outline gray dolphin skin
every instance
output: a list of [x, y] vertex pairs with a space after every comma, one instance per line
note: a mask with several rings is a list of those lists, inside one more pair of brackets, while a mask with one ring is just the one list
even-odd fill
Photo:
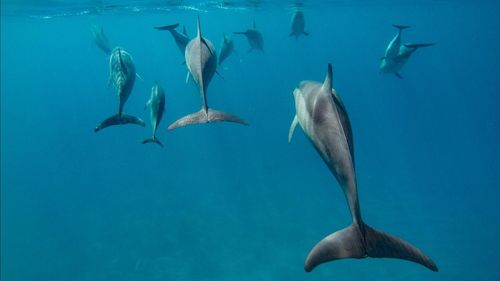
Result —
[[357, 191], [354, 162], [353, 136], [351, 126], [347, 112], [341, 100], [332, 87], [332, 68], [329, 63], [327, 74], [323, 83], [304, 81], [293, 91], [296, 113], [289, 131], [289, 143], [291, 140], [295, 127], [299, 124], [323, 160], [337, 180], [345, 195], [352, 218], [352, 223], [349, 227], [331, 234], [315, 245], [308, 255], [305, 262], [305, 269], [308, 273], [320, 264], [330, 261], [346, 258], [359, 258], [372, 257], [381, 258], [385, 257], [402, 259], [418, 263], [434, 271], [438, 270], [434, 262], [421, 251], [408, 243], [398, 238], [376, 230], [365, 224], [362, 220]]
[[402, 30], [409, 28], [411, 26], [395, 25], [393, 24], [394, 27], [398, 29], [398, 33], [390, 42], [386, 49], [385, 56], [381, 58], [381, 63], [379, 68], [381, 73], [391, 73], [401, 79], [403, 78], [399, 72], [406, 63], [411, 55], [419, 48], [424, 47], [435, 45], [435, 43], [411, 44], [402, 44]]
[[235, 34], [245, 35], [247, 39], [250, 46], [250, 49], [247, 51], [250, 52], [254, 50], [259, 50], [263, 52], [263, 44], [264, 44], [262, 35], [256, 28], [256, 24], [254, 20], [253, 24], [253, 28], [247, 29], [246, 31], [238, 32], [232, 32]]
[[185, 49], [190, 40], [187, 35], [187, 33], [185, 27], [183, 27], [183, 33], [179, 33], [176, 29], [179, 25], [180, 24], [174, 24], [170, 25], [157, 27], [154, 27], [155, 29], [160, 30], [166, 30], [170, 32], [178, 48], [181, 52], [183, 55], [185, 51]]
[[217, 56], [212, 43], [207, 39], [202, 37], [200, 22], [199, 16], [198, 15], [197, 28], [198, 26], [197, 36], [188, 43], [185, 52], [185, 60], [189, 72], [199, 89], [202, 100], [202, 107], [200, 111], [183, 117], [172, 124], [167, 128], [170, 130], [180, 127], [192, 124], [197, 124], [223, 121], [239, 123], [244, 125], [248, 125], [244, 120], [237, 116], [227, 113], [210, 109], [208, 105], [206, 94], [208, 86], [213, 76], [216, 72], [217, 64]]
[[152, 129], [152, 137], [144, 140], [141, 144], [150, 143], [155, 143], [162, 147], [164, 147], [160, 140], [156, 136], [156, 132], [165, 110], [165, 94], [163, 89], [156, 82], [152, 88], [150, 98], [145, 106], [150, 109], [150, 117]]
[[118, 114], [111, 116], [103, 121], [95, 127], [94, 132], [97, 132], [109, 126], [127, 124], [136, 124], [144, 127], [145, 125], [144, 121], [137, 117], [129, 115], [123, 114], [123, 108], [132, 91], [135, 82], [136, 72], [132, 58], [129, 53], [124, 50], [120, 47], [115, 47], [111, 53], [109, 62], [110, 74], [109, 80], [113, 85], [116, 90], [119, 104], [118, 109]]
[[221, 42], [221, 45], [219, 50], [218, 59], [218, 65], [220, 66], [224, 60], [230, 56], [234, 51], [234, 44], [233, 40], [232, 40], [224, 34], [223, 33], [223, 38]]
[[297, 9], [293, 15], [292, 17], [291, 26], [291, 32], [289, 35], [290, 37], [293, 36], [297, 38], [301, 35], [309, 36], [309, 33], [305, 31], [305, 24], [304, 13], [301, 11]]

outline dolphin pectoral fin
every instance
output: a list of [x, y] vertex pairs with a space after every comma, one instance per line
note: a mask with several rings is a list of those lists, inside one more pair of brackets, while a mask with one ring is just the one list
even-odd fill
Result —
[[248, 125], [248, 123], [243, 119], [235, 115], [228, 113], [225, 112], [208, 109], [208, 122], [223, 122], [221, 121], [237, 123], [244, 125]]
[[135, 116], [122, 114], [121, 117], [118, 113], [104, 120], [94, 128], [94, 132], [96, 132], [96, 133], [101, 130], [110, 126], [128, 124], [135, 124], [140, 126], [145, 127], [145, 122], [141, 119]]
[[216, 70], [215, 72], [221, 79], [225, 80], [223, 76]]
[[170, 31], [173, 30], [179, 26], [179, 24], [171, 24], [173, 25], [168, 25], [164, 26], [154, 27], [154, 29], [161, 30], [166, 30]]
[[290, 127], [289, 130], [288, 139], [288, 143], [292, 143], [291, 142], [293, 135], [295, 129], [297, 124], [298, 124], [298, 119], [297, 115], [295, 115], [292, 122]]
[[143, 83], [144, 81], [144, 80], [137, 72], [136, 75], [137, 79], [138, 77]]
[[291, 37], [295, 35], [293, 31], [289, 33], [289, 37]]
[[181, 63], [181, 65], [186, 65], [186, 61], [184, 59]]
[[406, 29], [412, 27], [410, 26], [402, 25], [392, 24], [392, 26], [400, 30]]
[[192, 124], [197, 124], [208, 123], [208, 117], [206, 111], [202, 108], [200, 111], [187, 115], [179, 119], [173, 123], [168, 127], [168, 130], [172, 130], [181, 127]]
[[383, 60], [387, 58], [384, 56], [379, 58], [381, 59], [379, 60]]
[[190, 73], [188, 70], [186, 77], [185, 83], [187, 84], [189, 80], [190, 74]]
[[425, 47], [432, 46], [436, 44], [437, 43], [425, 43], [413, 44], [407, 43], [403, 45], [408, 48], [413, 48], [415, 49]]
[[354, 223], [346, 228], [329, 235], [314, 246], [307, 258], [305, 264], [305, 270], [308, 272], [312, 271], [317, 265], [330, 261], [346, 258], [363, 258], [367, 257], [382, 258], [392, 258], [401, 259], [421, 264], [433, 271], [438, 271], [436, 264], [420, 250], [408, 243], [398, 238], [376, 230], [363, 223], [363, 232], [357, 223]]
[[395, 73], [394, 73], [396, 77], [400, 78], [398, 79], [403, 79], [403, 77], [397, 72]]
[[302, 34], [306, 36], [307, 36], [311, 35], [307, 32], [303, 31]]
[[164, 146], [157, 137], [152, 137], [154, 138], [149, 138], [142, 141], [142, 144], [151, 143], [155, 143], [159, 145], [159, 146], [163, 148]]
[[363, 246], [361, 233], [357, 224], [353, 224], [348, 227], [329, 235], [316, 244], [307, 256], [304, 267], [306, 272], [311, 272], [317, 265], [330, 261], [346, 258], [362, 258], [366, 256]]
[[376, 258], [392, 258], [401, 259], [421, 264], [431, 270], [437, 272], [438, 268], [434, 262], [420, 250], [407, 242], [394, 236], [378, 231], [364, 224], [365, 234], [366, 251], [368, 256]]

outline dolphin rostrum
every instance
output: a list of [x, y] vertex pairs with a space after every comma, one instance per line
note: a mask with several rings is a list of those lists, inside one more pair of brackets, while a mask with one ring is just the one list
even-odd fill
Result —
[[398, 33], [390, 42], [386, 49], [385, 56], [381, 58], [380, 71], [382, 73], [391, 73], [395, 74], [398, 78], [402, 79], [403, 77], [398, 73], [405, 64], [409, 58], [418, 48], [431, 46], [436, 44], [434, 43], [412, 44], [408, 43], [404, 44], [401, 43], [402, 37], [402, 30], [410, 27], [411, 26], [396, 25], [392, 25], [398, 29]]
[[146, 105], [150, 110], [150, 117], [152, 129], [152, 137], [144, 140], [142, 143], [155, 143], [163, 147], [163, 145], [160, 141], [156, 136], [156, 132], [159, 124], [162, 118], [165, 108], [165, 94], [163, 89], [156, 83], [152, 86], [151, 95]]
[[234, 48], [234, 44], [233, 40], [226, 36], [226, 34], [223, 34], [223, 38], [221, 42], [221, 45], [219, 50], [218, 59], [218, 65], [220, 66], [224, 60], [230, 56], [233, 52], [235, 52]]
[[291, 33], [289, 34], [290, 38], [291, 36], [295, 36], [295, 38], [297, 38], [301, 35], [306, 35], [308, 37], [309, 33], [305, 31], [305, 23], [304, 14], [301, 10], [297, 9], [293, 15], [291, 23]]
[[180, 24], [174, 24], [170, 25], [157, 27], [154, 27], [155, 29], [160, 30], [166, 30], [170, 32], [177, 46], [181, 52], [183, 55], [185, 51], [185, 49], [190, 40], [187, 35], [187, 33], [185, 27], [183, 27], [183, 33], [179, 33], [176, 29], [179, 25]]
[[290, 143], [296, 125], [299, 124], [341, 186], [347, 201], [352, 218], [352, 224], [345, 229], [332, 233], [315, 245], [308, 255], [305, 264], [305, 269], [308, 273], [320, 264], [330, 261], [346, 258], [385, 257], [403, 259], [421, 264], [434, 271], [438, 270], [434, 262], [421, 251], [408, 243], [398, 238], [376, 230], [365, 224], [362, 220], [357, 191], [354, 162], [353, 138], [350, 122], [345, 107], [336, 92], [332, 87], [332, 68], [330, 63], [324, 83], [303, 80], [294, 92], [296, 114], [289, 130], [289, 141]]
[[127, 124], [136, 124], [144, 127], [145, 125], [144, 121], [137, 117], [129, 115], [123, 114], [123, 107], [130, 95], [134, 85], [136, 74], [135, 67], [131, 55], [120, 47], [115, 47], [111, 53], [109, 62], [110, 74], [109, 80], [113, 85], [116, 90], [119, 104], [118, 109], [118, 114], [111, 116], [103, 121], [95, 127], [94, 132], [97, 132], [109, 126]]
[[238, 34], [245, 35], [247, 38], [250, 48], [248, 52], [250, 52], [255, 49], [255, 50], [259, 50], [263, 52], [263, 38], [261, 33], [256, 28], [256, 24], [254, 20], [253, 24], [253, 28], [250, 28], [245, 31], [241, 32], [233, 32], [234, 34]]
[[197, 36], [188, 43], [185, 52], [185, 59], [188, 70], [199, 89], [202, 100], [202, 107], [200, 111], [183, 117], [172, 124], [167, 128], [170, 130], [191, 124], [196, 124], [223, 121], [233, 122], [248, 125], [245, 121], [238, 116], [223, 112], [214, 110], [209, 108], [208, 105], [206, 94], [208, 86], [213, 76], [216, 72], [217, 62], [217, 56], [212, 43], [207, 39], [202, 36], [199, 17], [198, 16], [197, 28], [198, 26]]

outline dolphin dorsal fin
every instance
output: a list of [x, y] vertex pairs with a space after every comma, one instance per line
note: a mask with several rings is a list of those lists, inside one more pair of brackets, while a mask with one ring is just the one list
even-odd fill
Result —
[[197, 37], [201, 38], [201, 29], [200, 18], [198, 14], [197, 23]]
[[186, 28], [184, 25], [183, 28], [183, 33], [186, 37], [187, 35], [188, 37]]
[[329, 63], [327, 73], [322, 87], [330, 90], [332, 89], [333, 75], [332, 67], [331, 63]]

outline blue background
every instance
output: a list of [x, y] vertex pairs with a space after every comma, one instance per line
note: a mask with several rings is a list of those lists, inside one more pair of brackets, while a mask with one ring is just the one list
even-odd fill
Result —
[[[499, 192], [500, 184], [500, 75], [500, 4], [494, 1], [477, 4], [449, 1], [399, 4], [388, 1], [305, 5], [306, 29], [312, 35], [296, 39], [288, 37], [292, 9], [289, 4], [270, 5], [254, 9], [219, 9], [195, 6], [158, 10], [72, 14], [27, 11], [23, 14], [3, 13], [1, 22], [1, 280], [387, 280], [499, 280], [498, 260], [500, 229]], [[364, 219], [369, 225], [407, 240], [424, 251], [439, 265], [439, 274], [413, 263], [389, 259], [342, 260], [322, 265], [309, 274], [302, 269], [308, 251], [325, 236], [350, 224], [350, 214], [339, 186], [299, 127], [291, 144], [287, 144], [288, 129], [294, 115], [293, 89], [303, 80], [323, 81], [328, 61], [334, 64], [334, 87], [346, 105], [353, 127], [358, 188]], [[245, 38], [233, 36], [239, 56], [231, 56], [219, 70], [225, 79], [214, 76], [207, 92], [210, 107], [238, 114], [251, 124], [247, 127], [229, 123], [190, 126], [167, 132], [165, 127], [180, 117], [199, 110], [201, 101], [193, 82], [185, 83], [186, 69], [181, 55], [168, 32], [153, 30], [153, 26], [180, 23], [186, 25], [190, 36], [195, 34], [197, 13], [201, 18], [203, 34], [218, 47], [223, 32], [242, 31], [255, 20], [265, 39], [265, 53], [249, 52]], [[92, 42], [90, 25], [101, 24], [113, 46], [118, 45], [129, 51], [144, 82], [138, 80], [124, 111], [149, 121], [148, 112], [142, 110], [155, 80], [166, 90], [166, 110], [158, 135], [166, 148], [139, 143], [151, 134], [151, 127], [117, 126], [95, 134], [92, 129], [100, 121], [116, 112], [117, 102], [113, 89], [107, 87], [108, 59]], [[379, 60], [396, 31], [392, 22], [413, 26], [403, 32], [403, 42], [437, 42], [436, 46], [418, 50], [401, 72], [404, 79], [378, 73]]]

